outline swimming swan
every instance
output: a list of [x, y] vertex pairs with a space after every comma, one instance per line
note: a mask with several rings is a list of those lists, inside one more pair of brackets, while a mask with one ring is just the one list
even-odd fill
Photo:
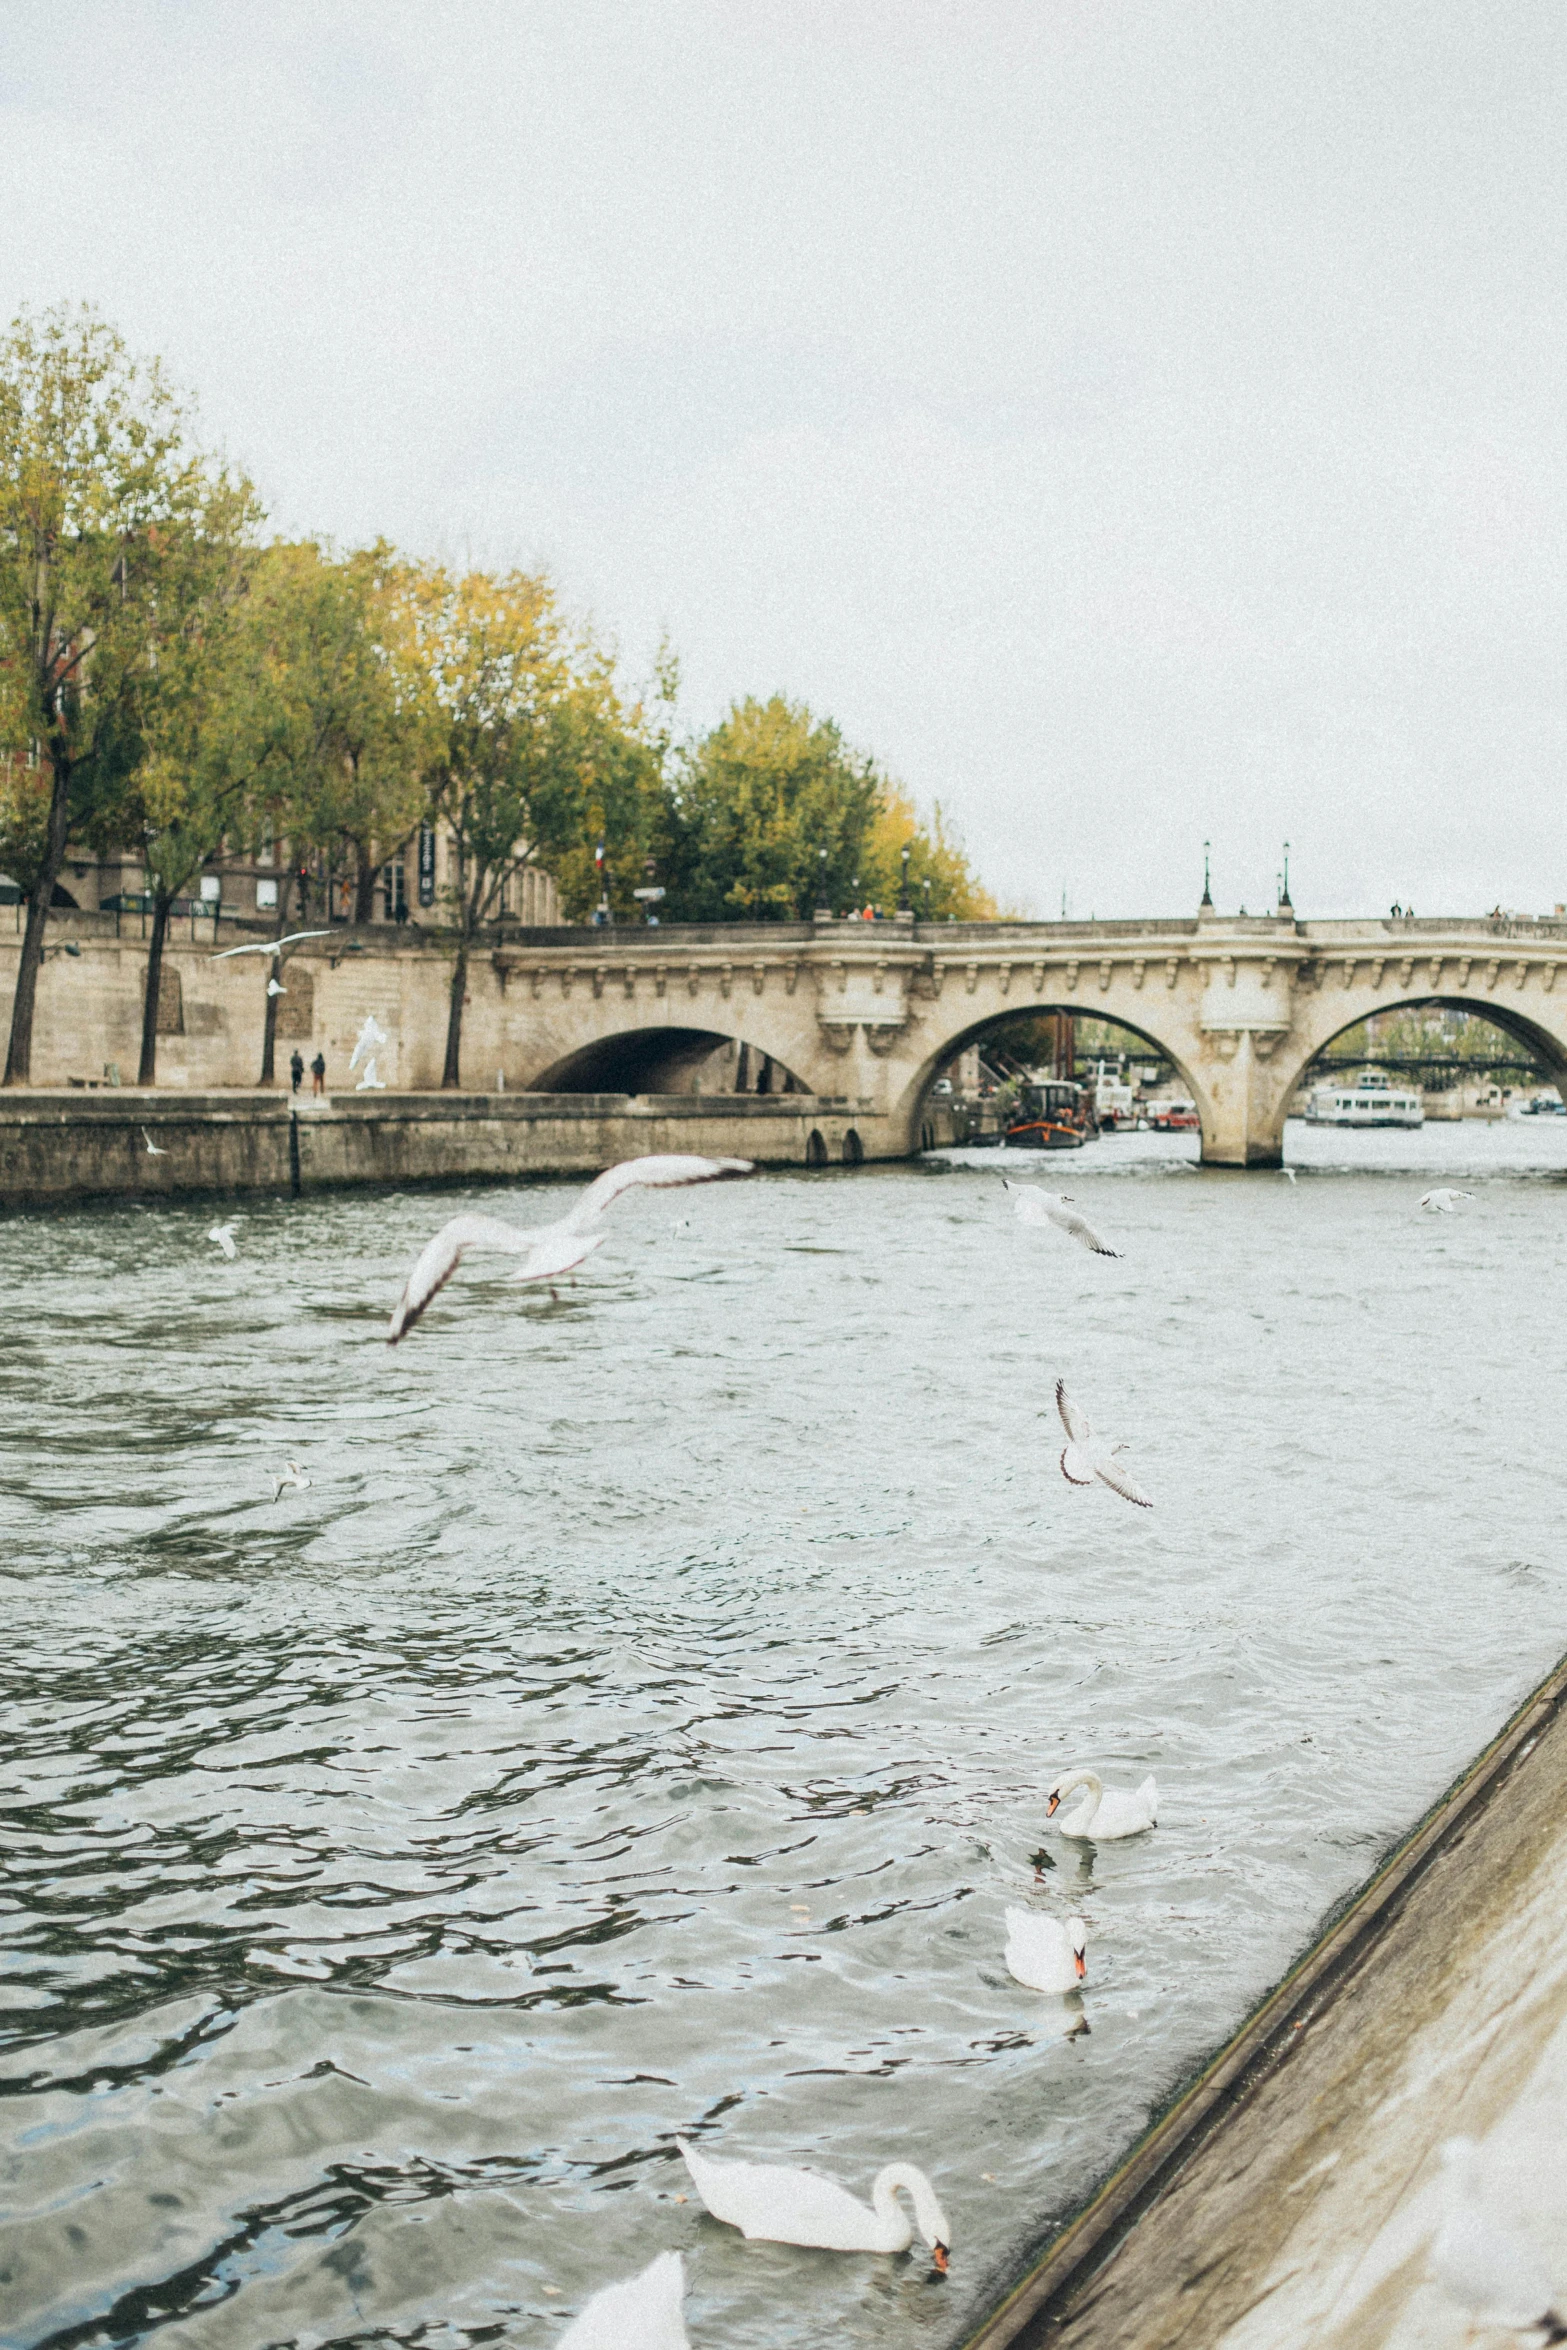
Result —
[[1071, 1817], [1059, 1822], [1060, 1833], [1069, 1837], [1099, 1841], [1120, 1839], [1144, 1832], [1155, 1827], [1158, 1797], [1155, 1778], [1151, 1773], [1134, 1792], [1106, 1792], [1097, 1773], [1079, 1767], [1062, 1776], [1049, 1791], [1046, 1817], [1053, 1817], [1064, 1799], [1077, 1789], [1085, 1790], [1085, 1800], [1072, 1808]]
[[554, 2350], [689, 2350], [689, 2339], [683, 2319], [682, 2304], [686, 2288], [682, 2257], [678, 2252], [667, 2251], [657, 2256], [643, 2271], [595, 2293], [557, 2342]]
[[1008, 1935], [1004, 1961], [1012, 1977], [1028, 1987], [1051, 1995], [1072, 1992], [1086, 1976], [1086, 1929], [1082, 1918], [1072, 1917], [1063, 1924], [1053, 1917], [1010, 1906], [1005, 1912]]
[[915, 2231], [897, 2200], [900, 2189], [910, 2193], [918, 2230], [930, 2247], [937, 2270], [947, 2271], [951, 2231], [928, 2179], [917, 2167], [904, 2163], [886, 2164], [873, 2181], [870, 2207], [836, 2183], [809, 2171], [792, 2167], [711, 2160], [677, 2137], [676, 2142], [704, 2205], [714, 2218], [739, 2228], [747, 2238], [850, 2252], [902, 2253], [910, 2247]]

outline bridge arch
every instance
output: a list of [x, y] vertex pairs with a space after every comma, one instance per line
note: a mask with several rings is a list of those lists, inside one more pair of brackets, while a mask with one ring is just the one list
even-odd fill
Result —
[[736, 1031], [666, 1022], [618, 1027], [575, 1045], [529, 1077], [527, 1090], [565, 1093], [668, 1094], [696, 1091], [699, 1072], [727, 1047], [736, 1048], [736, 1076], [742, 1081], [722, 1090], [756, 1093], [808, 1091], [790, 1066], [765, 1044]]
[[1320, 994], [1299, 1017], [1280, 1067], [1276, 1125], [1281, 1148], [1286, 1113], [1309, 1067], [1341, 1037], [1370, 1018], [1401, 1011], [1440, 1010], [1462, 1013], [1523, 1045], [1548, 1072], [1548, 1077], [1567, 1101], [1567, 997], [1547, 1015], [1535, 1016], [1515, 1005], [1453, 992], [1427, 992], [1395, 993], [1368, 1006], [1363, 1001], [1345, 1016], [1343, 1006]]
[[927, 1043], [924, 1055], [908, 1079], [900, 1099], [894, 1105], [894, 1116], [907, 1122], [908, 1131], [918, 1139], [931, 1089], [943, 1068], [968, 1047], [1025, 1018], [1065, 1015], [1076, 1020], [1089, 1019], [1120, 1028], [1158, 1057], [1170, 1063], [1184, 1092], [1195, 1102], [1206, 1134], [1212, 1112], [1211, 1096], [1183, 1044], [1160, 1035], [1154, 1024], [1133, 1020], [1118, 1006], [1114, 1009], [1048, 994], [1028, 1002], [968, 1019], [937, 1045]]

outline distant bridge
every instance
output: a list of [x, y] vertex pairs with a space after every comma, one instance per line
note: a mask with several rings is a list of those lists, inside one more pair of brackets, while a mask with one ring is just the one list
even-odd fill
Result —
[[1197, 917], [1159, 921], [958, 924], [819, 918], [815, 923], [527, 931], [492, 951], [500, 998], [485, 1026], [503, 1033], [509, 1062], [528, 1089], [647, 1095], [678, 1090], [691, 1069], [728, 1039], [745, 1044], [822, 1100], [835, 1156], [897, 1157], [918, 1149], [929, 1087], [948, 1060], [1007, 1016], [1056, 1010], [1119, 1022], [1166, 1056], [1199, 1109], [1205, 1164], [1279, 1165], [1287, 1106], [1305, 1070], [1346, 1027], [1401, 1005], [1444, 1005], [1484, 1016], [1521, 1043], [1561, 1088], [1567, 1078], [1567, 923], [1484, 918], [1299, 921], [1291, 915], [1221, 917], [1206, 908]]

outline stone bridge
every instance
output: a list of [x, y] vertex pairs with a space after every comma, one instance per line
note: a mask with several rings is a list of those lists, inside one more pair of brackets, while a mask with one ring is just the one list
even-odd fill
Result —
[[840, 920], [735, 927], [532, 931], [492, 953], [499, 996], [483, 1026], [504, 1041], [512, 1082], [537, 1090], [652, 1095], [680, 1091], [700, 1062], [729, 1040], [749, 1047], [750, 1064], [821, 1099], [833, 1156], [900, 1157], [918, 1148], [929, 1087], [952, 1055], [1010, 1015], [1058, 1010], [1119, 1022], [1165, 1054], [1200, 1111], [1204, 1163], [1237, 1166], [1279, 1165], [1286, 1108], [1307, 1065], [1346, 1027], [1396, 1006], [1442, 1004], [1480, 1015], [1528, 1045], [1562, 1086], [1567, 1067], [1567, 922], [1485, 918], [1300, 921], [1292, 915], [1223, 917], [1205, 907], [1198, 917], [1163, 921], [962, 924]]

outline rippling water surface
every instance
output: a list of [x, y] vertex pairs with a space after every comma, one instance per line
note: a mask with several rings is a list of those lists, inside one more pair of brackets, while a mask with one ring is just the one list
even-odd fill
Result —
[[[697, 2345], [949, 2344], [1567, 1644], [1559, 1522], [1567, 1132], [1546, 1123], [1291, 1139], [1301, 1179], [1191, 1172], [1157, 1136], [1109, 1140], [1072, 1160], [1070, 1189], [1127, 1254], [1112, 1264], [1012, 1222], [987, 1164], [789, 1177], [622, 1205], [612, 1240], [556, 1305], [476, 1262], [397, 1353], [381, 1344], [386, 1308], [416, 1244], [463, 1199], [508, 1211], [505, 1191], [247, 1202], [233, 1265], [206, 1244], [211, 1204], [26, 1216], [1, 1225], [0, 1703], [6, 1728], [0, 2328], [14, 2344], [551, 2343], [587, 2292], [672, 2245], [686, 2251]], [[812, 2162], [860, 2189], [895, 2156], [929, 2169], [953, 2226], [953, 2267], [748, 2245], [686, 2198], [677, 2131], [721, 2154]], [[1088, 2036], [1003, 1971], [1003, 1907], [1018, 1900], [1089, 1921]], [[1045, 1828], [1049, 1778], [1079, 1759], [1164, 1791], [1154, 1836], [1078, 1851]], [[1063, 1483], [1049, 1390], [1059, 1372], [1146, 1478], [1154, 1512]], [[1413, 1212], [1437, 1166], [1470, 1172], [1476, 1199], [1454, 1218]], [[292, 1456], [313, 1482], [274, 1505], [269, 1470]], [[532, 1191], [526, 1221], [575, 1187]]]

